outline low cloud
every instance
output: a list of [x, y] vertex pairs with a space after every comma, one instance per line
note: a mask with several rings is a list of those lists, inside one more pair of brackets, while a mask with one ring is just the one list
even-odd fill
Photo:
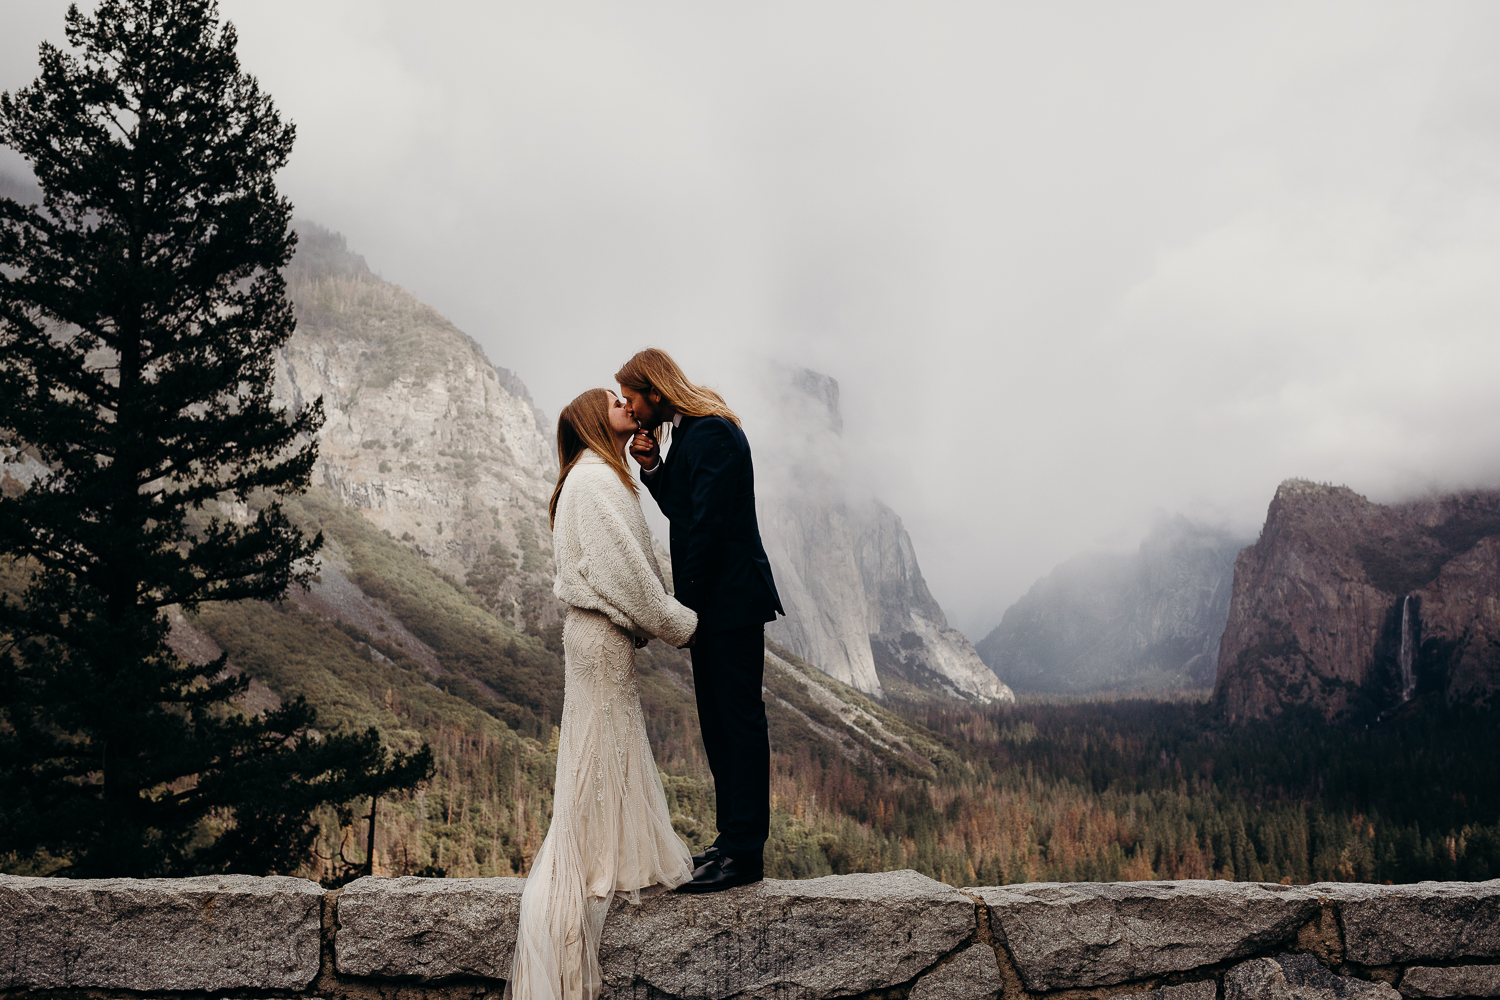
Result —
[[[1235, 8], [1162, 3], [1121, 6], [942, 4], [574, 5], [223, 2], [241, 31], [241, 57], [299, 128], [298, 148], [282, 182], [302, 215], [345, 233], [374, 269], [441, 310], [524, 380], [549, 414], [646, 343], [664, 347], [743, 410], [757, 452], [782, 449], [755, 382], [766, 361], [813, 368], [838, 378], [852, 478], [897, 509], [911, 532], [931, 589], [959, 627], [982, 636], [1030, 583], [1075, 551], [1135, 547], [1156, 507], [1253, 533], [1277, 482], [1289, 475], [1343, 482], [1378, 499], [1500, 479], [1500, 166], [1500, 9], [1485, 5], [1288, 4]], [[64, 4], [35, 2], [7, 15], [0, 88], [13, 89], [35, 77], [35, 40], [59, 37]]]

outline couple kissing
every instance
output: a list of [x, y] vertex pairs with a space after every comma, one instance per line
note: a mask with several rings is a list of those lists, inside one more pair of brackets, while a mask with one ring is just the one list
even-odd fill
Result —
[[[641, 890], [656, 887], [700, 894], [760, 882], [769, 823], [769, 742], [762, 690], [764, 625], [783, 611], [757, 527], [751, 452], [738, 418], [716, 391], [691, 383], [668, 354], [653, 348], [636, 353], [614, 376], [620, 390], [588, 389], [562, 410], [557, 429], [559, 476], [549, 505], [556, 567], [555, 595], [568, 606], [563, 631], [565, 682], [552, 821], [525, 886], [507, 1000], [596, 1000], [603, 987], [597, 955], [605, 917], [617, 890], [638, 904]], [[693, 855], [674, 831], [642, 716], [634, 669], [635, 651], [655, 637], [690, 652], [702, 739], [715, 784], [718, 837], [702, 854]], [[626, 450], [640, 467], [640, 479], [668, 519], [674, 595], [666, 592]]]

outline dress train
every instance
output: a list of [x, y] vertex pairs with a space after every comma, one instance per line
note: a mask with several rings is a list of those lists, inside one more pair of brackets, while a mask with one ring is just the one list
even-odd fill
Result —
[[671, 889], [691, 879], [691, 857], [672, 826], [663, 788], [647, 738], [634, 671], [635, 650], [631, 635], [597, 612], [571, 608], [564, 622], [565, 700], [560, 729], [553, 818], [535, 859], [521, 900], [518, 939], [504, 1000], [596, 1000], [603, 988], [598, 952], [604, 921], [615, 892], [625, 892], [632, 903], [640, 902], [640, 890], [657, 884]]

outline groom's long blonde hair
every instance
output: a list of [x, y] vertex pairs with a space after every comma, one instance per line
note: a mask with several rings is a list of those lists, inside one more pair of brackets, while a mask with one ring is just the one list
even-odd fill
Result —
[[[710, 388], [691, 383], [677, 364], [665, 351], [655, 348], [647, 348], [634, 355], [614, 376], [621, 386], [642, 394], [656, 392], [679, 413], [688, 417], [721, 416], [740, 427], [741, 421], [718, 392]], [[668, 424], [664, 423], [656, 432], [660, 440]]]
[[613, 395], [608, 389], [596, 388], [585, 391], [564, 407], [559, 416], [557, 428], [557, 443], [559, 470], [558, 479], [549, 503], [549, 525], [555, 525], [556, 509], [566, 478], [586, 450], [592, 450], [609, 465], [633, 493], [638, 493], [636, 484], [625, 463], [622, 448], [618, 448], [609, 421], [609, 409]]

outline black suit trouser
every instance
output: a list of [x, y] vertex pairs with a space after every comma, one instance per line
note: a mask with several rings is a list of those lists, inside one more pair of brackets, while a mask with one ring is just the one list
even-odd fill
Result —
[[768, 726], [762, 694], [764, 663], [763, 624], [699, 635], [691, 652], [696, 699], [703, 741], [715, 783], [718, 835], [714, 846], [731, 857], [760, 859], [769, 831], [769, 751]]

